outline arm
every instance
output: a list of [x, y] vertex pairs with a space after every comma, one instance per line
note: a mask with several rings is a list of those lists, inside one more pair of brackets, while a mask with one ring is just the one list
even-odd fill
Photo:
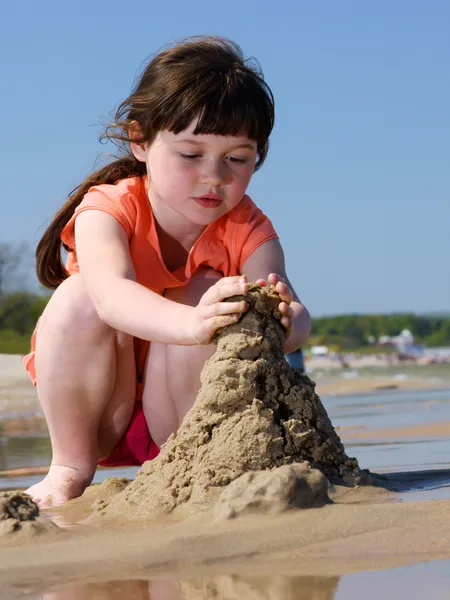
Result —
[[[287, 290], [284, 290], [282, 282], [277, 284], [277, 289], [281, 294], [284, 301], [287, 306], [287, 309], [291, 308], [293, 312], [291, 319], [292, 331], [285, 344], [285, 353], [291, 352], [301, 346], [307, 341], [310, 331], [310, 316], [308, 311], [302, 303], [293, 289], [286, 274], [285, 265], [284, 252], [278, 239], [272, 239], [259, 246], [249, 257], [243, 265], [243, 272], [247, 274], [249, 281], [267, 280], [276, 282], [275, 274], [282, 278], [286, 285]], [[280, 309], [288, 319], [291, 313], [283, 307], [281, 302]], [[287, 327], [288, 321], [283, 318], [282, 323]]]
[[197, 307], [192, 307], [175, 302], [157, 294], [135, 281], [135, 273], [129, 250], [128, 239], [121, 225], [110, 215], [102, 211], [91, 210], [80, 213], [76, 219], [75, 224], [76, 247], [81, 276], [100, 319], [113, 328], [148, 341], [185, 345], [206, 344], [218, 328], [236, 321], [244, 309], [241, 303], [226, 303], [221, 300], [230, 296], [245, 292], [245, 286], [240, 277], [225, 278], [219, 281], [204, 294]]
[[129, 250], [128, 239], [121, 225], [110, 215], [101, 211], [91, 210], [80, 213], [75, 222], [75, 232], [77, 253], [81, 276], [96, 310], [102, 320], [113, 328], [147, 340], [182, 344], [185, 340], [183, 324], [192, 308], [171, 301], [136, 283], [134, 269]]

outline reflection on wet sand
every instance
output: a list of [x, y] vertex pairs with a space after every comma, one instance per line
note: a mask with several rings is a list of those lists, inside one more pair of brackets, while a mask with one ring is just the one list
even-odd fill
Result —
[[279, 575], [254, 578], [235, 576], [222, 576], [214, 578], [206, 578], [188, 581], [180, 583], [181, 595], [175, 600], [207, 600], [211, 599], [236, 600], [244, 599], [249, 600], [332, 600], [335, 591], [339, 580], [339, 577], [291, 577]]
[[202, 578], [184, 581], [142, 580], [117, 581], [102, 583], [89, 583], [60, 587], [44, 594], [42, 598], [46, 600], [116, 600], [126, 598], [133, 598], [133, 600], [270, 600], [332, 600], [338, 584], [339, 577], [286, 576], [280, 575], [261, 577], [245, 577], [234, 575], [224, 575], [211, 578]]

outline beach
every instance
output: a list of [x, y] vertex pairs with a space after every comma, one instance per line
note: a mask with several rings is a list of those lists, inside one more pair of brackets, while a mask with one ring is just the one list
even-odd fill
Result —
[[[155, 600], [219, 598], [340, 600], [344, 598], [363, 598], [395, 597], [400, 589], [411, 598], [428, 597], [447, 598], [450, 593], [450, 473], [449, 465], [450, 399], [450, 371], [444, 364], [441, 370], [426, 367], [422, 370], [402, 368], [340, 373], [316, 371], [317, 390], [348, 455], [357, 457], [360, 466], [380, 475], [367, 484], [354, 487], [329, 486], [330, 503], [317, 508], [297, 509], [278, 514], [255, 515], [219, 521], [209, 513], [189, 514], [179, 520], [169, 516], [147, 522], [126, 520], [108, 524], [89, 520], [94, 505], [111, 493], [110, 476], [134, 478], [137, 469], [99, 469], [93, 483], [83, 496], [57, 509], [42, 511], [60, 528], [0, 538], [0, 576], [3, 583], [1, 598], [105, 598], [134, 597]], [[22, 489], [41, 478], [50, 457], [50, 449], [34, 388], [28, 383], [18, 357], [2, 356], [0, 362], [1, 489]]]

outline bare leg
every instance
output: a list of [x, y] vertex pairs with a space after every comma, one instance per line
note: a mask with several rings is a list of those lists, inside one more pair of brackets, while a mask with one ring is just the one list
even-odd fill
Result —
[[71, 498], [81, 495], [92, 480], [99, 458], [107, 456], [117, 443], [128, 425], [134, 405], [136, 376], [133, 343], [132, 337], [113, 330], [100, 320], [90, 300], [79, 275], [73, 275], [58, 287], [46, 308], [39, 324], [36, 347], [36, 368], [39, 397], [49, 430], [53, 454], [50, 471], [43, 481], [26, 490], [42, 507], [60, 504]]
[[[153, 342], [150, 347], [148, 355], [145, 382], [143, 393], [143, 407], [150, 433], [156, 444], [160, 446], [166, 441], [170, 434], [178, 429], [185, 415], [193, 405], [200, 387], [200, 374], [207, 359], [211, 357], [215, 349], [214, 345], [183, 346], [162, 344]], [[221, 278], [221, 274], [209, 268], [204, 267], [199, 269], [187, 286], [168, 290], [165, 295], [172, 300], [184, 304], [195, 306], [206, 291]]]

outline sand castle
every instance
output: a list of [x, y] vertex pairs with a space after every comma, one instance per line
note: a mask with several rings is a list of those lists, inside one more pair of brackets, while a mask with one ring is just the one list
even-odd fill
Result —
[[250, 308], [237, 324], [225, 328], [216, 335], [217, 350], [206, 363], [201, 376], [201, 388], [194, 406], [187, 414], [178, 432], [170, 436], [155, 460], [144, 463], [133, 482], [108, 502], [96, 502], [97, 517], [157, 518], [181, 509], [190, 512], [216, 504], [216, 518], [228, 518], [254, 511], [280, 512], [294, 506], [316, 506], [327, 501], [327, 479], [343, 481], [350, 485], [359, 482], [361, 475], [356, 459], [349, 458], [309, 378], [292, 369], [284, 359], [284, 335], [278, 310], [279, 296], [273, 289], [251, 285], [246, 298]]

